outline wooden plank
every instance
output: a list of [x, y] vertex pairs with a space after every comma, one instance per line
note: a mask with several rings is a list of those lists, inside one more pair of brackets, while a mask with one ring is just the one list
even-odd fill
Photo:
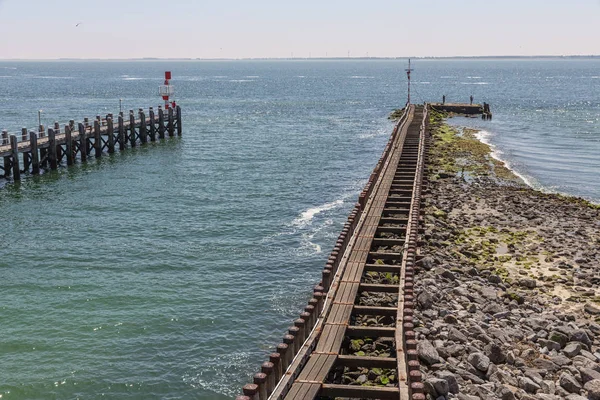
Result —
[[15, 182], [20, 180], [20, 169], [19, 160], [18, 143], [17, 138], [15, 135], [11, 135], [10, 138], [10, 142], [12, 153], [12, 166], [13, 178]]
[[177, 131], [177, 135], [180, 136], [182, 135], [182, 124], [181, 119], [182, 121], [182, 115], [180, 106], [176, 106], [176, 115]]
[[165, 121], [163, 108], [159, 106], [158, 115], [159, 117], [158, 122], [158, 126], [159, 138], [164, 140], [165, 136]]
[[378, 357], [352, 356], [348, 355], [339, 355], [336, 364], [342, 366], [352, 368], [362, 367], [369, 368], [388, 368], [393, 369], [397, 368], [397, 362], [396, 358]]
[[150, 138], [151, 142], [157, 141], [156, 140], [156, 124], [155, 126], [156, 119], [153, 107], [149, 107], [149, 116], [150, 122], [149, 120], [150, 132]]
[[173, 137], [174, 135], [174, 115], [173, 108], [170, 107], [168, 110], [168, 132], [170, 137]]
[[144, 110], [140, 109], [139, 114], [140, 121], [139, 132], [140, 140], [142, 144], [146, 144], [147, 142], [146, 118], [145, 115]]
[[364, 386], [338, 385], [328, 384], [324, 384], [321, 389], [320, 396], [327, 398], [343, 398], [366, 399], [397, 400], [400, 398], [400, 393], [398, 387], [386, 387]]
[[135, 118], [133, 112], [133, 110], [130, 110], [129, 121], [129, 132], [130, 130], [129, 137], [129, 141], [132, 148], [136, 147], [136, 135], [135, 126], [136, 128]]
[[49, 146], [48, 153], [48, 157], [51, 170], [56, 170], [57, 168], [57, 151], [55, 133], [54, 129], [50, 128], [48, 130], [48, 140]]
[[100, 128], [100, 123], [97, 119], [95, 120], [94, 121], [94, 142], [95, 156], [96, 158], [101, 157], [102, 153], [102, 142]]
[[348, 326], [346, 331], [346, 335], [352, 337], [394, 337], [396, 330], [394, 327], [382, 327], [360, 326], [354, 326]]
[[88, 153], [88, 148], [85, 125], [83, 123], [79, 123], [78, 125], [79, 137], [79, 142], [80, 158], [82, 162], [86, 162]]
[[33, 131], [32, 130], [29, 134], [30, 138], [31, 151], [32, 163], [32, 172], [35, 176], [36, 175], [40, 173], [40, 167], [38, 147], [37, 140], [37, 133]]
[[112, 117], [107, 117], [107, 135], [108, 149], [108, 153], [111, 154], [115, 152], [115, 143], [114, 126]]

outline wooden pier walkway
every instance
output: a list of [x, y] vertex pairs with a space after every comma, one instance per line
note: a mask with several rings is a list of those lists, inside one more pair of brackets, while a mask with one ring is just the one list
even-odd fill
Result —
[[9, 135], [7, 131], [2, 131], [2, 136], [0, 140], [0, 153], [3, 163], [0, 167], [5, 178], [12, 177], [14, 181], [20, 181], [22, 173], [39, 174], [41, 169], [47, 169], [56, 170], [63, 160], [68, 165], [73, 165], [77, 158], [84, 163], [93, 152], [95, 157], [101, 157], [103, 152], [112, 153], [117, 149], [123, 150], [128, 146], [134, 147], [139, 143], [143, 144], [158, 139], [164, 139], [166, 135], [171, 136], [182, 135], [181, 112], [181, 107], [169, 108], [166, 113], [159, 105], [157, 116], [151, 106], [147, 117], [143, 109], [139, 108], [137, 118], [131, 109], [127, 118], [121, 112], [113, 122], [113, 114], [109, 114], [104, 118], [98, 116], [91, 123], [86, 117], [83, 122], [76, 125], [74, 119], [64, 126], [63, 131], [57, 123], [46, 131], [44, 126], [40, 126], [37, 131], [29, 131], [24, 127], [20, 135]]
[[413, 323], [413, 280], [419, 232], [420, 208], [427, 140], [428, 106], [409, 105], [399, 120], [381, 157], [347, 222], [322, 273], [322, 281], [314, 289], [314, 295], [305, 310], [288, 330], [282, 341], [254, 377], [254, 382], [244, 386], [241, 400], [340, 398], [421, 400], [425, 399], [416, 347], [416, 340]]

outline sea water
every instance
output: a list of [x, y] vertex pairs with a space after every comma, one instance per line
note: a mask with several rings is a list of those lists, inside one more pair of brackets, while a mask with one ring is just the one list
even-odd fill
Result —
[[[20, 185], [1, 183], [0, 278], [0, 395], [2, 399], [101, 398], [225, 399], [233, 397], [257, 370], [306, 303], [347, 216], [384, 147], [393, 126], [386, 116], [406, 102], [405, 60], [298, 60], [274, 61], [0, 62], [0, 128], [15, 132], [38, 125], [38, 109], [43, 125], [119, 112], [119, 98], [124, 111], [161, 104], [157, 92], [165, 70], [172, 70], [177, 100], [183, 111], [183, 136], [131, 149], [36, 177], [26, 176]], [[600, 60], [418, 60], [413, 63], [412, 102], [437, 101], [445, 94], [448, 102], [485, 101], [491, 104], [494, 120], [456, 119], [454, 123], [480, 128], [482, 139], [492, 144], [497, 155], [535, 186], [600, 201], [600, 109], [598, 93]]]

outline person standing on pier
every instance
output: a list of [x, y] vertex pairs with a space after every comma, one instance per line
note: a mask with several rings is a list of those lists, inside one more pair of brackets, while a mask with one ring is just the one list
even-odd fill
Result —
[[445, 104], [446, 99], [446, 95], [443, 95], [442, 100], [442, 104]]
[[474, 98], [472, 94], [470, 97], [470, 105], [474, 104], [473, 103]]

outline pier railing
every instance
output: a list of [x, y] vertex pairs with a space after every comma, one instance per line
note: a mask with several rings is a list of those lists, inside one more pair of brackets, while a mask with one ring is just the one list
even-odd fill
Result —
[[21, 173], [39, 174], [41, 169], [56, 170], [63, 160], [68, 165], [73, 165], [78, 157], [84, 163], [92, 154], [98, 158], [105, 152], [114, 153], [116, 148], [123, 150], [129, 146], [134, 147], [139, 143], [143, 145], [149, 141], [155, 141], [167, 137], [182, 136], [181, 107], [164, 110], [159, 105], [157, 114], [150, 106], [147, 117], [143, 108], [138, 109], [137, 117], [132, 109], [127, 116], [120, 112], [116, 117], [112, 114], [108, 114], [104, 117], [98, 116], [92, 120], [88, 118], [77, 124], [72, 120], [62, 128], [58, 122], [48, 129], [41, 125], [35, 130], [28, 131], [26, 127], [18, 134], [10, 134], [4, 129], [0, 138], [0, 154], [4, 162], [0, 167], [5, 178], [12, 178], [16, 181], [21, 180]]

